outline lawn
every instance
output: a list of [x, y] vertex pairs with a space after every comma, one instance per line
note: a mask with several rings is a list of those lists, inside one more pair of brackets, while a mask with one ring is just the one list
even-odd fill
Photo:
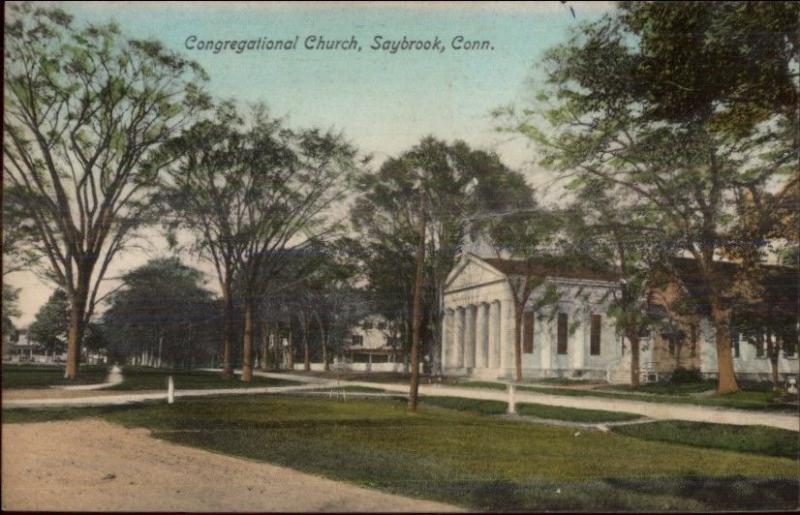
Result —
[[[123, 367], [123, 383], [107, 388], [107, 390], [137, 391], [144, 390], [165, 390], [167, 386], [167, 377], [172, 374], [176, 389], [205, 389], [280, 386], [301, 384], [287, 379], [277, 379], [254, 376], [252, 382], [244, 383], [237, 379], [227, 379], [222, 377], [220, 373], [190, 370], [176, 370], [139, 367]], [[47, 388], [54, 386], [103, 383], [108, 375], [109, 367], [105, 365], [82, 365], [77, 378], [74, 382], [63, 379], [63, 367], [39, 365], [2, 365], [2, 388], [7, 389]]]
[[764, 426], [744, 426], [678, 421], [663, 421], [650, 423], [614, 427], [613, 431], [620, 434], [648, 440], [675, 443], [706, 448], [713, 448], [788, 458], [796, 460], [800, 459], [800, 433], [792, 431]]
[[[422, 406], [416, 415], [408, 415], [404, 403], [388, 400], [357, 400], [339, 401], [318, 398], [256, 395], [244, 397], [224, 397], [182, 400], [171, 406], [163, 403], [87, 412], [127, 426], [150, 428], [155, 436], [177, 443], [281, 465], [390, 492], [453, 503], [474, 510], [601, 510], [657, 511], [664, 510], [703, 511], [714, 509], [796, 509], [798, 493], [796, 460], [692, 447], [610, 433], [576, 431], [568, 428], [521, 424], [459, 411]], [[33, 411], [14, 410], [3, 414], [12, 421], [21, 421]]]
[[162, 390], [167, 388], [168, 376], [172, 375], [176, 390], [259, 387], [296, 385], [300, 383], [286, 379], [277, 379], [255, 376], [250, 383], [244, 383], [237, 378], [225, 378], [218, 372], [211, 372], [191, 370], [180, 370], [158, 369], [139, 367], [122, 367], [123, 383], [107, 388], [107, 390]]
[[644, 393], [658, 395], [671, 395], [675, 396], [688, 395], [714, 390], [716, 386], [716, 382], [707, 381], [701, 382], [677, 383], [662, 382], [643, 384], [635, 388], [629, 385], [614, 385], [604, 386], [603, 389], [610, 390], [615, 390], [623, 392], [629, 392]]
[[31, 364], [18, 365], [2, 364], [2, 389], [39, 389], [54, 386], [77, 384], [94, 384], [104, 382], [110, 368], [103, 365], [81, 365], [77, 380], [71, 381], [64, 379], [64, 366], [37, 365]]
[[[523, 385], [516, 386], [518, 390], [554, 395], [569, 396], [587, 396], [618, 399], [624, 399], [658, 403], [678, 403], [709, 406], [715, 406], [751, 410], [784, 411], [797, 412], [797, 405], [779, 402], [780, 394], [761, 388], [750, 390], [743, 390], [736, 393], [720, 396], [697, 397], [688, 395], [691, 390], [702, 391], [709, 389], [696, 383], [690, 383], [690, 386], [674, 389], [675, 385], [645, 385], [636, 390], [627, 390], [616, 393], [611, 391], [579, 390], [560, 388], [549, 386]], [[464, 381], [448, 384], [452, 386], [502, 390], [507, 388], [505, 383], [495, 382]], [[641, 395], [634, 392], [652, 393], [652, 395]]]
[[[529, 403], [517, 403], [517, 411], [519, 415], [539, 418], [573, 422], [588, 423], [611, 422], [633, 420], [642, 417], [634, 414], [553, 406]], [[440, 396], [425, 396], [420, 398], [421, 402], [426, 405], [485, 415], [499, 415], [507, 412], [507, 403], [502, 401], [482, 400]]]

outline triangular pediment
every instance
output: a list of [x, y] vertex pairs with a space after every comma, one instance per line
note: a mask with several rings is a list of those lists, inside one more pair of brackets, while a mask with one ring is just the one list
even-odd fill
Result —
[[506, 276], [501, 272], [478, 257], [468, 253], [451, 272], [445, 284], [445, 291], [456, 290], [473, 287], [496, 282], [499, 280], [506, 280]]

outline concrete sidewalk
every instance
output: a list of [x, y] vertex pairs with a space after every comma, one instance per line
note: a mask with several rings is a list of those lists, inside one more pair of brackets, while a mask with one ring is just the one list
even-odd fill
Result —
[[[167, 390], [156, 393], [121, 393], [117, 395], [106, 395], [90, 397], [37, 399], [4, 400], [2, 404], [3, 409], [20, 408], [73, 407], [108, 406], [129, 404], [150, 401], [167, 401]], [[231, 388], [217, 389], [203, 389], [175, 390], [174, 394], [175, 398], [197, 397], [227, 395], [245, 395], [277, 393], [284, 393], [318, 388], [326, 383], [307, 383], [303, 385], [275, 387]]]
[[[800, 417], [796, 414], [761, 412], [685, 404], [657, 403], [624, 399], [613, 399], [596, 397], [564, 396], [516, 390], [515, 397], [517, 403], [534, 403], [553, 406], [633, 413], [657, 420], [678, 420], [739, 425], [761, 425], [796, 431], [800, 431]], [[440, 385], [419, 385], [419, 395], [456, 397], [487, 400], [508, 401], [508, 393], [504, 391], [473, 388], [463, 388]], [[388, 391], [408, 393], [408, 385], [377, 383], [361, 381], [351, 381], [346, 384], [368, 387], [382, 388]]]
[[[800, 432], [800, 416], [793, 414], [762, 412], [686, 404], [656, 403], [625, 399], [614, 399], [586, 396], [566, 396], [517, 390], [515, 396], [516, 403], [534, 403], [555, 406], [631, 413], [658, 420], [677, 420], [738, 425], [760, 425]], [[323, 386], [359, 386], [376, 388], [407, 395], [409, 386], [405, 384], [337, 380], [299, 374], [253, 371], [256, 376], [296, 381], [304, 384], [294, 386], [201, 390], [175, 390], [175, 398], [226, 395], [246, 395], [250, 394], [285, 393], [319, 388]], [[93, 406], [116, 405], [156, 400], [166, 400], [167, 392], [157, 393], [124, 393], [112, 395], [66, 399], [31, 399], [3, 401], [3, 408], [21, 408], [67, 406]], [[508, 401], [508, 395], [505, 391], [437, 385], [419, 385], [420, 396], [445, 396], [485, 400]], [[217, 369], [205, 369], [211, 371], [220, 371]]]

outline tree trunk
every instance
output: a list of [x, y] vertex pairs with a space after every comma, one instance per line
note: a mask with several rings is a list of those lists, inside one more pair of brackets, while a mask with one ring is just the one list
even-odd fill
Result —
[[326, 331], [322, 330], [321, 339], [322, 347], [322, 351], [323, 367], [326, 372], [330, 370], [329, 358], [328, 353], [328, 336]]
[[253, 375], [253, 364], [252, 360], [253, 342], [253, 303], [249, 298], [245, 302], [244, 326], [243, 345], [241, 382], [251, 382]]
[[421, 345], [422, 305], [422, 288], [424, 284], [424, 274], [425, 244], [427, 228], [426, 217], [420, 214], [418, 233], [419, 241], [416, 256], [416, 269], [412, 313], [413, 324], [412, 329], [411, 364], [410, 391], [409, 390], [408, 410], [414, 413], [417, 409], [419, 378], [419, 353]]
[[303, 339], [304, 361], [304, 371], [310, 371], [310, 352], [308, 339], [309, 325], [308, 321], [305, 318], [303, 321]]
[[76, 380], [79, 366], [81, 350], [80, 348], [84, 331], [84, 317], [87, 299], [87, 293], [81, 286], [71, 298], [68, 328], [67, 357], [64, 378], [71, 380]]
[[717, 394], [727, 394], [739, 391], [739, 387], [735, 376], [731, 346], [730, 317], [730, 311], [722, 309], [718, 306], [712, 304], [711, 312], [713, 322], [715, 329], [715, 338], [717, 354], [718, 374]]
[[274, 329], [273, 353], [272, 360], [273, 358], [273, 369], [280, 369], [280, 353], [281, 343], [280, 323], [276, 322]]
[[781, 390], [779, 371], [779, 346], [770, 331], [767, 331], [766, 339], [767, 345], [767, 350], [770, 362], [773, 387], [773, 391], [777, 392]]
[[635, 332], [631, 331], [626, 335], [631, 345], [631, 385], [637, 388], [640, 384], [640, 338]]
[[287, 353], [288, 353], [286, 357], [287, 367], [292, 372], [294, 365], [294, 357], [293, 336], [291, 322], [289, 325], [288, 342]]
[[223, 354], [222, 373], [223, 377], [229, 378], [233, 377], [233, 367], [231, 361], [233, 338], [233, 304], [231, 283], [229, 274], [223, 285]]
[[524, 303], [518, 303], [515, 307], [514, 347], [515, 371], [515, 382], [522, 382], [521, 336], [522, 320], [524, 307]]
[[261, 367], [262, 371], [269, 371], [269, 352], [270, 330], [269, 324], [265, 321], [261, 321], [261, 335], [262, 339], [261, 352], [262, 357], [261, 362]]

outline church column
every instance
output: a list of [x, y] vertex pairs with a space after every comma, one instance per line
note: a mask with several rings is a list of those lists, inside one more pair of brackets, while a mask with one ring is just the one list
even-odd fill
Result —
[[442, 332], [441, 337], [442, 341], [441, 350], [441, 364], [443, 369], [449, 368], [452, 354], [451, 346], [452, 334], [451, 323], [452, 325], [452, 310], [446, 309], [444, 311], [442, 322]]
[[464, 367], [469, 368], [475, 368], [475, 345], [476, 341], [475, 322], [475, 305], [470, 305], [465, 308], [465, 318], [464, 341], [465, 348], [464, 355]]
[[513, 347], [514, 321], [513, 304], [509, 301], [500, 302], [500, 367], [504, 369], [511, 369], [513, 366]]
[[453, 365], [454, 368], [462, 368], [464, 361], [464, 332], [465, 312], [464, 308], [457, 308], [455, 319]]
[[489, 368], [499, 368], [500, 364], [500, 326], [499, 322], [500, 318], [499, 302], [490, 302], [488, 309], [489, 314], [488, 327], [489, 351]]
[[487, 368], [488, 364], [487, 343], [487, 315], [488, 305], [482, 303], [477, 306], [476, 321], [476, 367], [481, 368]]

